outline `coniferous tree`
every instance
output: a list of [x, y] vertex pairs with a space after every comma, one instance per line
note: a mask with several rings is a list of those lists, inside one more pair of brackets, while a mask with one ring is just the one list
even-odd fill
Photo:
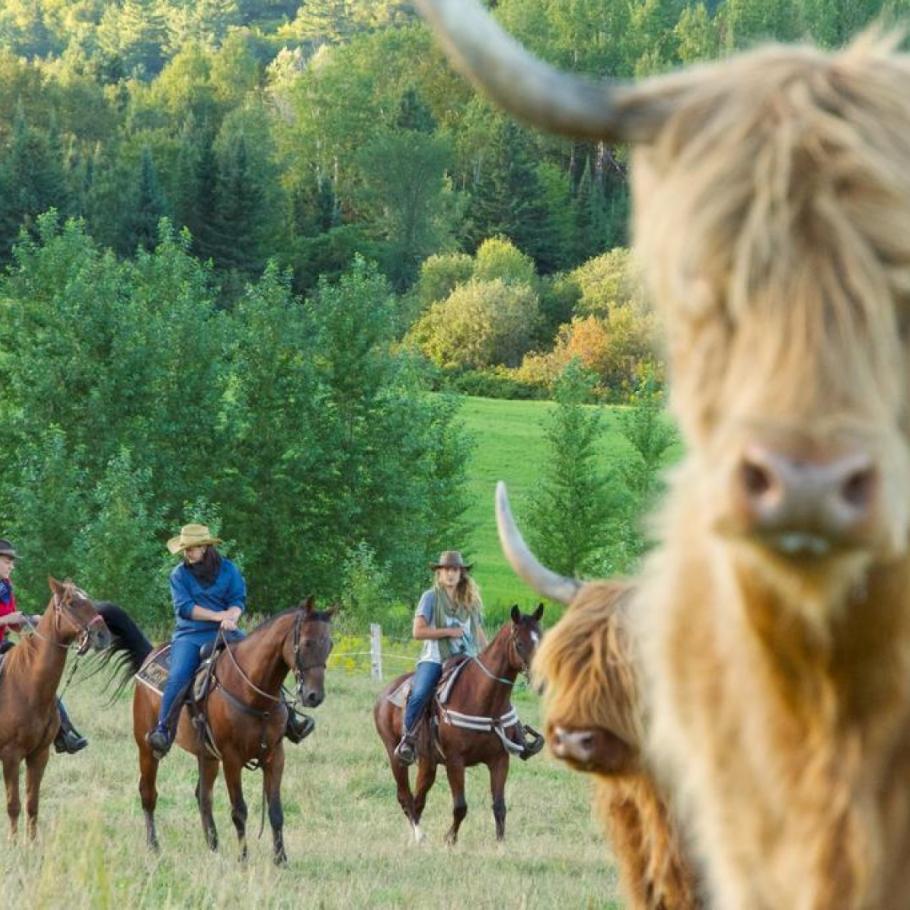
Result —
[[598, 445], [602, 432], [601, 413], [586, 406], [593, 389], [592, 379], [577, 360], [572, 360], [565, 369], [555, 389], [557, 406], [546, 424], [547, 457], [541, 482], [530, 500], [528, 515], [529, 536], [534, 550], [546, 565], [564, 575], [577, 575], [596, 570], [609, 543], [609, 532], [618, 500], [599, 461]]
[[159, 223], [167, 214], [167, 201], [159, 182], [150, 149], [146, 145], [142, 151], [139, 164], [137, 179], [131, 206], [125, 212], [119, 248], [126, 254], [133, 252], [138, 248], [150, 250], [158, 243]]
[[21, 227], [31, 230], [38, 215], [53, 207], [65, 211], [68, 207], [68, 197], [59, 132], [55, 127], [48, 133], [29, 125], [21, 99], [17, 104], [8, 149], [0, 164], [0, 259], [6, 260]]

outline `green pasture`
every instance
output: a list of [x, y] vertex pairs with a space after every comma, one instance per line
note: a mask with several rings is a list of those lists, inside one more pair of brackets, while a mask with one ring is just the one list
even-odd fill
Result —
[[[555, 405], [547, 401], [513, 401], [466, 397], [461, 413], [462, 421], [476, 443], [468, 467], [470, 503], [467, 515], [472, 529], [470, 540], [462, 546], [470, 552], [475, 564], [474, 574], [480, 585], [486, 606], [500, 616], [502, 607], [517, 602], [526, 610], [539, 600], [531, 589], [518, 579], [504, 559], [498, 542], [494, 512], [494, 491], [497, 480], [506, 481], [514, 515], [523, 530], [522, 507], [535, 484], [539, 483], [546, 458], [546, 445], [543, 424]], [[603, 466], [608, 470], [619, 463], [629, 452], [628, 444], [618, 431], [615, 407], [603, 407]]]
[[[41, 910], [114, 908], [353, 908], [370, 907], [445, 908], [617, 908], [615, 874], [589, 807], [589, 782], [542, 753], [528, 762], [512, 762], [507, 788], [508, 811], [506, 843], [495, 842], [486, 768], [468, 769], [468, 811], [457, 847], [445, 848], [442, 838], [450, 822], [450, 797], [442, 768], [423, 817], [427, 841], [418, 847], [399, 808], [385, 754], [373, 729], [371, 707], [377, 686], [366, 673], [335, 668], [328, 670], [326, 702], [316, 711], [316, 732], [299, 746], [289, 746], [283, 790], [289, 867], [279, 870], [272, 865], [269, 827], [258, 841], [261, 775], [245, 771], [244, 783], [249, 812], [250, 858], [239, 864], [227, 796], [220, 777], [215, 790], [215, 815], [222, 846], [216, 855], [205, 849], [193, 793], [196, 774], [194, 759], [177, 749], [164, 761], [159, 777], [158, 827], [162, 850], [157, 856], [147, 851], [137, 788], [138, 766], [131, 731], [130, 692], [107, 705], [99, 677], [76, 683], [65, 695], [70, 711], [92, 743], [78, 756], [51, 757], [42, 790], [39, 839], [33, 844], [21, 839], [0, 849], [0, 905]], [[536, 695], [520, 690], [514, 699], [523, 718], [534, 724], [539, 716]], [[1, 818], [0, 837], [6, 838], [6, 818]]]

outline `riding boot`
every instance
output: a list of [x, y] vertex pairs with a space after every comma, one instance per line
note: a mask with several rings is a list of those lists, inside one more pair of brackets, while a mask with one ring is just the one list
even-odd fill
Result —
[[80, 735], [73, 726], [60, 698], [56, 700], [60, 724], [54, 743], [56, 752], [74, 754], [89, 745], [87, 739]]
[[402, 765], [409, 766], [415, 762], [417, 758], [417, 753], [416, 730], [404, 732], [394, 752], [395, 756]]
[[153, 755], [157, 760], [161, 760], [168, 752], [176, 735], [180, 714], [188, 695], [191, 693], [194, 682], [192, 677], [178, 692], [166, 718], [157, 723], [155, 727], [147, 736], [147, 740], [152, 749]]
[[287, 709], [288, 715], [284, 735], [292, 744], [298, 744], [315, 729], [315, 720], [302, 712], [298, 713], [293, 706], [289, 703], [283, 690], [281, 691], [281, 700]]

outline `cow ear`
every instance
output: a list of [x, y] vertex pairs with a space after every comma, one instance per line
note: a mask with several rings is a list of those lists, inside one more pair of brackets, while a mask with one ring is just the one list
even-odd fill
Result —
[[534, 613], [533, 617], [535, 621], [539, 622], [544, 612], [544, 604], [540, 603]]
[[521, 614], [517, 604], [512, 606], [510, 614], [512, 621], [517, 624], [521, 618]]

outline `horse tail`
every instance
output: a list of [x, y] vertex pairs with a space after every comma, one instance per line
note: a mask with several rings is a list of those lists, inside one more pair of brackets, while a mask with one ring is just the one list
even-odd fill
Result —
[[110, 602], [102, 602], [97, 605], [97, 611], [102, 617], [112, 636], [111, 646], [100, 656], [102, 666], [111, 665], [114, 669], [110, 680], [118, 682], [111, 699], [116, 697], [140, 668], [151, 651], [153, 646], [129, 614], [118, 605]]

